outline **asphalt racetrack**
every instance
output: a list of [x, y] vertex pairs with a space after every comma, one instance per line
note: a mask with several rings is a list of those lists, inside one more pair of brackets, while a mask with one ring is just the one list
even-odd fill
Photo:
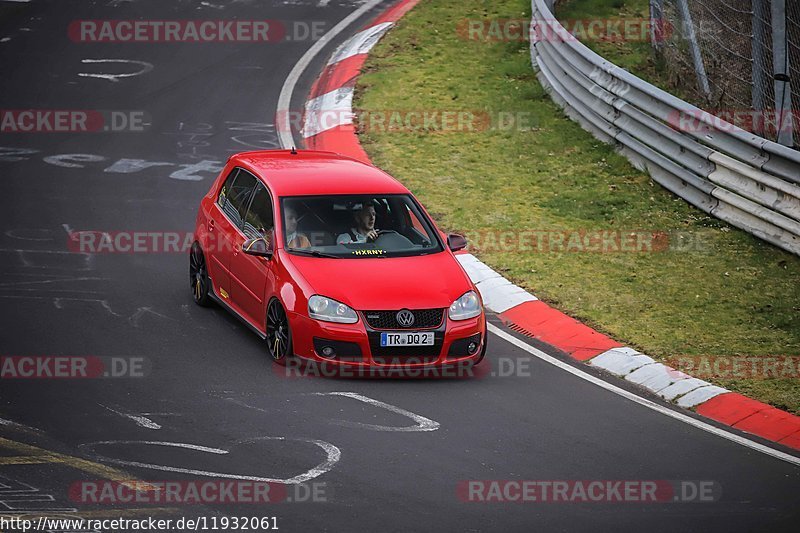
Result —
[[[356, 0], [127, 0], [0, 0], [1, 109], [99, 110], [118, 121], [107, 130], [85, 133], [5, 131], [0, 134], [0, 172], [2, 176], [0, 254], [1, 355], [8, 356], [90, 356], [112, 362], [119, 375], [88, 379], [2, 379], [0, 392], [0, 515], [116, 517], [275, 517], [281, 531], [796, 531], [800, 508], [800, 470], [798, 466], [698, 428], [595, 385], [493, 334], [483, 371], [468, 379], [357, 379], [288, 375], [271, 364], [262, 341], [222, 308], [201, 309], [191, 301], [186, 250], [145, 253], [85, 253], [67, 238], [72, 231], [192, 233], [199, 202], [229, 155], [244, 150], [280, 148], [274, 115], [286, 76], [315, 41], [303, 32], [326, 32], [364, 3]], [[662, 480], [713, 483], [713, 502], [467, 502], [462, 489], [472, 480]], [[82, 482], [133, 479], [198, 482], [211, 479], [268, 480], [287, 487], [289, 501], [256, 504], [243, 502], [176, 504], [80, 501], [70, 490]], [[287, 33], [275, 42], [197, 43], [80, 42], [69, 29], [74, 20], [276, 20]], [[328, 44], [299, 78], [290, 106], [300, 110], [312, 84], [334, 47], [392, 3], [384, 2], [369, 10]], [[490, 318], [506, 336], [526, 340]], [[563, 361], [568, 359], [547, 346], [535, 346]], [[317, 495], [300, 494], [298, 481]]]

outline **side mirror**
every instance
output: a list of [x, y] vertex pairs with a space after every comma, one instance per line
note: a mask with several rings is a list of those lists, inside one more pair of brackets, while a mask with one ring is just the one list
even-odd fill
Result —
[[467, 240], [463, 235], [452, 233], [447, 235], [447, 243], [450, 250], [454, 252], [466, 248], [467, 244]]
[[247, 239], [242, 245], [242, 251], [249, 255], [267, 258], [267, 259], [271, 258], [274, 252], [271, 242], [274, 240], [271, 232], [268, 238], [262, 238]]

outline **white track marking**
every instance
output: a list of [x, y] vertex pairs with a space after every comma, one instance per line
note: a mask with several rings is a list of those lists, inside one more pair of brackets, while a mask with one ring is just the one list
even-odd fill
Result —
[[85, 168], [85, 165], [79, 163], [89, 163], [102, 162], [106, 160], [106, 158], [102, 156], [91, 154], [83, 154], [77, 153], [75, 154], [60, 154], [43, 158], [43, 161], [49, 164], [65, 168]]
[[139, 328], [141, 318], [146, 314], [144, 313], [149, 313], [157, 317], [170, 320], [175, 320], [170, 317], [157, 312], [153, 311], [151, 307], [139, 307], [135, 313], [131, 315], [128, 319], [129, 323], [134, 327]]
[[0, 426], [6, 426], [23, 430], [37, 433], [41, 433], [41, 430], [33, 427], [18, 423], [8, 419], [0, 418]]
[[27, 292], [38, 292], [59, 293], [84, 294], [91, 295], [101, 295], [105, 293], [102, 291], [81, 290], [61, 289], [51, 289], [31, 288], [23, 288], [5, 287], [0, 290], [6, 291]]
[[33, 228], [35, 229], [25, 230], [13, 229], [5, 231], [5, 235], [11, 238], [19, 240], [30, 241], [37, 241], [42, 242], [55, 240], [50, 237], [45, 238], [41, 237], [28, 237], [16, 235], [19, 231], [29, 231], [38, 232], [46, 234], [50, 233], [50, 229], [37, 229]]
[[133, 159], [123, 158], [114, 163], [110, 166], [106, 168], [103, 172], [108, 173], [121, 173], [126, 174], [139, 172], [152, 167], [163, 166], [174, 166], [176, 163], [164, 162], [153, 162], [140, 159]]
[[278, 124], [278, 133], [282, 148], [289, 148], [295, 145], [289, 117], [292, 96], [297, 82], [309, 65], [328, 43], [362, 15], [382, 2], [382, 0], [370, 0], [343, 19], [311, 47], [306, 52], [295, 65], [285, 81], [281, 90], [275, 116], [284, 124]]
[[[82, 447], [91, 447], [99, 445], [133, 444], [139, 444], [159, 446], [183, 448], [201, 452], [221, 455], [225, 455], [230, 452], [227, 450], [186, 443], [163, 441], [128, 440], [110, 440], [108, 441], [101, 441], [79, 445]], [[111, 460], [112, 462], [116, 460]]]
[[343, 426], [366, 429], [377, 431], [406, 432], [425, 432], [438, 430], [441, 425], [437, 422], [401, 408], [354, 392], [330, 392], [328, 393], [313, 393], [313, 395], [322, 396], [339, 396], [351, 398], [366, 403], [412, 419], [417, 424], [414, 426], [402, 427], [368, 424], [343, 420], [337, 420], [333, 422]]
[[[78, 278], [63, 278], [51, 280], [33, 281], [16, 282], [4, 283], [0, 283], [0, 287], [14, 287], [22, 285], [43, 284], [56, 283], [60, 283], [74, 281], [79, 281], [98, 280], [102, 281], [108, 278], [92, 277], [80, 277]], [[76, 292], [83, 292], [81, 291], [73, 291]]]
[[102, 404], [99, 404], [104, 408], [116, 414], [134, 421], [138, 426], [153, 430], [159, 430], [162, 426], [154, 422], [150, 419], [145, 416], [129, 414], [125, 413]]
[[[280, 437], [258, 437], [235, 442], [234, 446], [265, 440], [291, 441], [311, 443], [321, 448], [326, 454], [326, 460], [314, 467], [303, 473], [288, 479], [269, 478], [191, 469], [185, 468], [123, 460], [97, 455], [98, 459], [114, 464], [169, 472], [190, 474], [200, 476], [230, 479], [287, 484], [299, 484], [315, 478], [331, 470], [341, 458], [341, 450], [327, 441], [312, 439]], [[120, 440], [118, 441], [103, 441], [84, 444], [80, 446], [91, 448], [100, 445], [133, 444], [139, 444], [185, 448], [197, 451], [222, 455], [229, 454], [230, 450], [221, 449], [186, 443], [159, 441], [132, 441]]]
[[130, 73], [114, 74], [90, 73], [78, 73], [78, 76], [83, 77], [87, 77], [103, 79], [113, 82], [119, 82], [120, 78], [125, 78], [138, 76], [150, 72], [154, 68], [153, 64], [144, 61], [121, 59], [83, 59], [81, 63], [88, 64], [117, 63], [137, 65], [141, 67], [138, 71]]
[[285, 480], [278, 480], [278, 482], [288, 484], [299, 484], [318, 477], [332, 469], [341, 458], [341, 452], [339, 448], [328, 442], [316, 439], [293, 438], [277, 437], [260, 437], [239, 442], [245, 444], [260, 440], [292, 440], [302, 442], [313, 443], [325, 451], [326, 455], [326, 460], [304, 473]]
[[243, 401], [230, 397], [224, 398], [224, 400], [228, 401], [238, 406], [266, 413], [268, 412], [265, 409], [254, 406], [247, 403]]
[[28, 249], [6, 248], [0, 248], [0, 252], [5, 253], [38, 253], [49, 254], [68, 255], [72, 255], [83, 254], [83, 252], [73, 252], [61, 250], [46, 250]]
[[109, 313], [114, 316], [120, 317], [123, 316], [113, 311], [108, 301], [106, 300], [101, 300], [101, 306]]
[[529, 345], [490, 323], [487, 325], [490, 332], [513, 345], [544, 361], [607, 390], [643, 406], [702, 430], [794, 465], [800, 466], [800, 458], [780, 451], [711, 425], [639, 396], [596, 377], [551, 356]]

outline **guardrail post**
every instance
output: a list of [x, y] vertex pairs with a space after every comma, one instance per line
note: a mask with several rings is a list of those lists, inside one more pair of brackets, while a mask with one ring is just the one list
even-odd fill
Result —
[[771, 4], [772, 38], [775, 100], [775, 106], [777, 137], [777, 142], [785, 146], [793, 147], [793, 122], [791, 112], [791, 97], [792, 91], [789, 76], [788, 41], [786, 29], [786, 19], [785, 0], [772, 0]]

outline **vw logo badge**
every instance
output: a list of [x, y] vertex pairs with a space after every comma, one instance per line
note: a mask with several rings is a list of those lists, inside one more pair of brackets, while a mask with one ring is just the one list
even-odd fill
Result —
[[410, 310], [404, 309], [397, 313], [396, 319], [399, 325], [403, 327], [410, 327], [414, 324], [415, 320], [414, 314]]

